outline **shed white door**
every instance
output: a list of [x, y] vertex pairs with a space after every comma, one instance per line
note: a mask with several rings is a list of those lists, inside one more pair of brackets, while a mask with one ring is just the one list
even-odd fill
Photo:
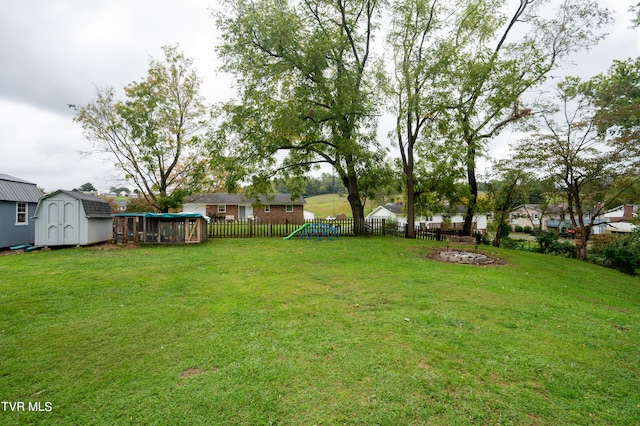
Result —
[[49, 200], [47, 205], [46, 214], [46, 245], [68, 245], [77, 244], [77, 220], [78, 200], [68, 201]]

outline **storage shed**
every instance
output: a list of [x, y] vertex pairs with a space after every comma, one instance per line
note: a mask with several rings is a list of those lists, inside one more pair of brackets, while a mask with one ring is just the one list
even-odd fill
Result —
[[43, 197], [38, 204], [34, 217], [36, 224], [35, 244], [42, 247], [80, 245], [89, 245], [112, 240], [113, 227], [112, 212], [108, 202], [94, 195], [72, 191], [59, 190]]
[[26, 244], [33, 244], [35, 240], [35, 226], [32, 217], [35, 211], [38, 202], [42, 196], [42, 192], [37, 188], [36, 184], [28, 182], [18, 178], [4, 174], [0, 174], [0, 248], [15, 246]]
[[167, 243], [171, 244], [182, 243], [199, 243], [207, 239], [207, 218], [199, 213], [124, 213], [113, 215], [115, 224], [114, 229], [114, 240], [118, 245], [130, 242], [137, 243]]

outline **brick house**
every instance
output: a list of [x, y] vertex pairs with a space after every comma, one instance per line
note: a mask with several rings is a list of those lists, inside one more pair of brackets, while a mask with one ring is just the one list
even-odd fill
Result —
[[200, 213], [207, 216], [216, 221], [254, 220], [275, 223], [304, 223], [304, 205], [306, 201], [301, 197], [292, 200], [290, 194], [272, 194], [255, 198], [249, 198], [242, 194], [216, 193], [202, 194], [190, 197], [185, 203], [182, 210], [186, 212]]

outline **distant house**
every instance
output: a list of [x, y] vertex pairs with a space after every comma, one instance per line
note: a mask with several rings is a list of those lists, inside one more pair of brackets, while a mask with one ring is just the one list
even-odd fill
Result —
[[[448, 213], [440, 213], [425, 217], [415, 217], [416, 227], [424, 230], [435, 229], [462, 229], [464, 222], [464, 217], [466, 210], [466, 206], [453, 206]], [[383, 219], [397, 222], [402, 225], [407, 222], [403, 203], [389, 203], [377, 207], [365, 217], [368, 219]], [[474, 231], [486, 232], [487, 222], [487, 214], [476, 214], [473, 219], [472, 223], [472, 227]]]
[[36, 184], [28, 182], [18, 178], [4, 174], [0, 174], [0, 248], [4, 248], [14, 246], [26, 244], [33, 244], [35, 241], [35, 224], [32, 217], [35, 212], [37, 204], [43, 194], [37, 187]]
[[[449, 208], [447, 212], [434, 214], [425, 218], [420, 218], [420, 227], [428, 229], [450, 229], [461, 230], [463, 229], [467, 207], [462, 205], [456, 205]], [[473, 217], [471, 227], [473, 232], [477, 231], [482, 233], [486, 233], [488, 218], [486, 214], [482, 213], [476, 213]]]
[[194, 196], [186, 200], [183, 206], [183, 212], [189, 212], [200, 213], [209, 217], [213, 221], [255, 220], [276, 223], [282, 223], [287, 222], [300, 223], [304, 222], [304, 206], [307, 202], [301, 197], [292, 199], [290, 194], [273, 194], [251, 199], [242, 194], [216, 193], [211, 193]]
[[80, 192], [58, 190], [40, 199], [34, 215], [36, 223], [36, 235], [35, 242], [37, 246], [48, 247], [52, 246], [89, 245], [111, 240], [113, 232], [113, 223], [110, 204], [106, 201], [94, 195]]
[[638, 217], [639, 206], [637, 205], [625, 204], [606, 211], [595, 219], [593, 231], [594, 234], [600, 234], [609, 232], [616, 233], [626, 233], [631, 232], [637, 227], [631, 220]]
[[[573, 227], [568, 214], [566, 206], [562, 203], [561, 204], [544, 206], [539, 204], [525, 204], [519, 205], [510, 211], [510, 224], [512, 231], [518, 226], [523, 227], [529, 227], [532, 229], [539, 229], [543, 231], [552, 231], [560, 233], [566, 232]], [[590, 215], [586, 212], [585, 219], [590, 223]]]
[[368, 219], [384, 219], [389, 220], [396, 221], [404, 217], [403, 211], [404, 205], [401, 203], [386, 203], [388, 204], [378, 206], [370, 213], [365, 217]]

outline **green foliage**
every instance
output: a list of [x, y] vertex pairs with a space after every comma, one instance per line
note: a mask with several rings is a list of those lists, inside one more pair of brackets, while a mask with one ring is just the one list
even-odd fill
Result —
[[132, 191], [128, 188], [123, 186], [119, 187], [112, 186], [111, 188], [110, 186], [110, 192], [117, 194], [121, 194], [119, 193], [124, 192], [127, 194], [130, 194], [131, 192]]
[[95, 187], [90, 183], [86, 183], [77, 188], [75, 188], [71, 191], [84, 192], [90, 192], [97, 191]]
[[536, 234], [536, 240], [539, 244], [540, 252], [544, 254], [550, 254], [570, 258], [576, 258], [577, 254], [577, 250], [575, 244], [568, 242], [564, 242], [558, 241], [558, 234], [551, 231], [541, 231]]
[[523, 232], [523, 227], [518, 225], [516, 227], [515, 225], [514, 231], [517, 232]]
[[541, 231], [536, 234], [536, 240], [539, 244], [540, 252], [546, 254], [553, 252], [553, 247], [557, 244], [558, 240], [558, 234], [552, 231]]
[[505, 249], [516, 250], [525, 250], [526, 248], [527, 241], [521, 239], [517, 239], [511, 238], [507, 236], [505, 236], [501, 239], [500, 243], [500, 247]]
[[[632, 158], [636, 158], [640, 155], [638, 146], [640, 122], [640, 58], [631, 58], [625, 61], [616, 60], [607, 72], [594, 77], [586, 83], [583, 90], [596, 107], [595, 122], [601, 135], [613, 139], [612, 144], [618, 147], [622, 155]], [[636, 160], [636, 165], [640, 163]]]
[[[579, 78], [568, 78], [559, 84], [553, 105], [542, 105], [537, 130], [519, 146], [519, 157], [527, 160], [529, 167], [543, 173], [546, 178], [552, 180], [571, 209], [569, 210], [570, 218], [577, 228], [585, 229], [589, 224], [584, 222], [585, 212], [597, 216], [608, 205], [615, 204], [624, 191], [625, 183], [640, 159], [640, 153], [634, 144], [632, 150], [628, 144], [621, 144], [620, 139], [606, 138], [597, 131], [597, 111], [589, 98], [584, 95], [585, 85]], [[581, 260], [585, 259], [585, 247], [590, 233], [582, 233], [583, 239], [578, 255]], [[595, 211], [591, 207], [596, 206]]]
[[170, 206], [176, 206], [183, 193], [197, 191], [208, 187], [209, 180], [213, 178], [211, 161], [205, 153], [215, 145], [211, 124], [213, 113], [199, 93], [201, 80], [193, 68], [192, 60], [184, 56], [177, 46], [163, 46], [165, 57], [163, 61], [151, 60], [146, 78], [125, 87], [126, 100], [117, 100], [113, 88], [96, 89], [96, 99], [84, 107], [73, 107], [76, 113], [74, 120], [82, 125], [87, 139], [92, 142], [100, 152], [105, 153], [114, 159], [116, 165], [157, 210], [165, 211]]
[[[236, 156], [242, 166], [240, 173], [253, 178], [253, 182], [268, 181], [277, 173], [286, 178], [301, 176], [321, 164], [332, 166], [347, 189], [354, 217], [363, 218], [363, 192], [367, 191], [367, 182], [375, 178], [376, 165], [385, 156], [375, 137], [375, 98], [370, 61], [370, 48], [379, 6], [376, 1], [341, 1], [317, 0], [302, 3], [284, 0], [226, 0], [227, 10], [218, 16], [218, 26], [223, 34], [219, 52], [225, 62], [224, 70], [238, 76], [239, 102], [224, 105], [225, 119], [221, 131], [224, 138], [235, 142]], [[288, 155], [283, 159], [278, 152], [284, 152]]]
[[636, 228], [633, 232], [628, 234], [614, 235], [610, 234], [605, 238], [598, 239], [596, 243], [591, 246], [589, 252], [590, 259], [596, 263], [611, 267], [630, 275], [637, 275], [640, 271], [640, 228]]

